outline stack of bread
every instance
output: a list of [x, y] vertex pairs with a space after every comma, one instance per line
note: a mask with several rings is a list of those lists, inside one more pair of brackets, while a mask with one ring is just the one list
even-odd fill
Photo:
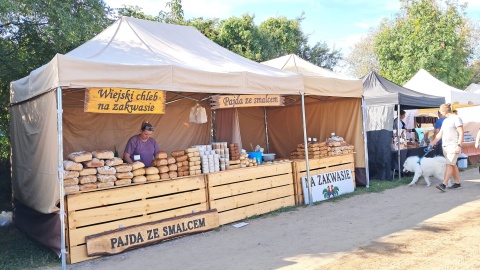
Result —
[[201, 161], [199, 148], [195, 147], [191, 147], [185, 150], [187, 156], [188, 166], [188, 171], [189, 175], [198, 175], [202, 174], [201, 165]]
[[79, 191], [79, 181], [78, 176], [79, 178], [79, 172], [84, 169], [83, 168], [82, 164], [69, 160], [64, 160], [63, 163], [64, 168], [63, 183], [65, 194], [71, 194]]
[[136, 161], [131, 164], [132, 166], [132, 171], [131, 171], [133, 176], [132, 181], [134, 183], [145, 183], [147, 180], [145, 174], [146, 174], [145, 165], [144, 163], [139, 161]]
[[327, 144], [328, 156], [331, 156], [345, 154], [353, 153], [354, 147], [353, 145], [350, 145], [346, 142], [345, 142], [343, 138], [339, 136], [331, 136], [333, 137], [327, 139], [326, 144]]
[[125, 163], [121, 163], [123, 164], [116, 165], [112, 167], [116, 170], [115, 177], [118, 179], [114, 182], [115, 186], [121, 186], [128, 185], [132, 183], [133, 175], [132, 170], [133, 168], [131, 164]]
[[[152, 175], [158, 174], [158, 179], [155, 180], [164, 179], [169, 179], [169, 175], [168, 174], [169, 170], [168, 166], [169, 162], [168, 155], [165, 151], [161, 151], [156, 154], [154, 159], [152, 163], [153, 163], [153, 167], [154, 167], [158, 170], [152, 169], [148, 169], [152, 167], [147, 168], [149, 174], [145, 173], [148, 175]], [[153, 181], [154, 178], [157, 178], [154, 176], [150, 176], [149, 179], [153, 179], [149, 181]]]
[[240, 154], [240, 168], [242, 168], [255, 166], [259, 165], [257, 163], [257, 160], [254, 158], [248, 158], [248, 154], [247, 153], [244, 153]]
[[169, 174], [170, 178], [173, 178], [187, 176], [189, 175], [189, 164], [188, 157], [185, 152], [185, 150], [178, 150], [172, 152], [171, 155], [175, 162], [169, 165]]
[[[307, 144], [309, 158], [317, 159], [320, 158], [327, 156], [328, 153], [327, 148], [327, 143], [325, 142], [311, 142]], [[292, 152], [291, 153], [291, 158], [294, 159], [305, 159], [305, 145], [303, 144], [298, 144], [296, 150]]]
[[231, 160], [239, 160], [240, 158], [240, 152], [238, 148], [238, 143], [231, 143], [233, 144], [229, 144], [230, 161]]

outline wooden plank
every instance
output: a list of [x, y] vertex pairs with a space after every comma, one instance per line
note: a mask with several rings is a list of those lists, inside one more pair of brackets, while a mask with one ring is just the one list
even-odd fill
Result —
[[189, 205], [205, 203], [205, 194], [203, 190], [194, 191], [176, 194], [145, 200], [130, 202], [95, 208], [70, 212], [69, 213], [69, 224], [70, 228], [73, 228], [115, 220], [141, 215], [147, 213], [157, 212]]
[[70, 251], [69, 255], [70, 259], [69, 264], [72, 264], [84, 261], [93, 259], [99, 257], [89, 257], [87, 254], [86, 244], [81, 246], [76, 246], [71, 248]]
[[293, 197], [293, 185], [284, 186], [268, 189], [231, 197], [221, 199], [217, 200], [212, 200], [210, 203], [212, 208], [216, 209], [220, 212], [250, 205], [264, 202], [283, 197]]
[[[335, 165], [347, 163], [352, 163], [354, 162], [354, 158], [353, 154], [344, 154], [346, 155], [341, 155], [326, 157], [319, 159], [309, 159], [309, 166], [311, 170], [317, 168], [333, 166]], [[297, 166], [297, 170], [300, 171], [306, 171], [306, 161], [304, 160], [296, 160]]]
[[144, 198], [154, 197], [174, 193], [197, 189], [205, 188], [204, 174], [200, 176], [194, 176], [148, 183], [101, 190], [67, 195], [67, 199], [70, 211], [95, 207], [137, 200]]
[[283, 174], [292, 173], [291, 166], [290, 162], [281, 163], [268, 165], [263, 165], [259, 166], [225, 171], [216, 173], [212, 173], [207, 175], [208, 179], [208, 183], [209, 187], [214, 187], [214, 186], [227, 184], [255, 178], [257, 179], [259, 178]]
[[[248, 181], [213, 187], [209, 188], [209, 194], [210, 200], [215, 200], [221, 198], [242, 194], [264, 189], [276, 187], [286, 185], [293, 184], [292, 175], [290, 174], [285, 174], [266, 178], [258, 179], [253, 179], [252, 181]], [[214, 206], [210, 208], [215, 208]]]
[[173, 238], [207, 231], [211, 230], [219, 226], [218, 213], [215, 209], [206, 211], [185, 215], [127, 227], [92, 235], [86, 237], [87, 253], [89, 256], [108, 255], [117, 254], [132, 249], [164, 241]]
[[[344, 169], [350, 169], [352, 172], [353, 174], [354, 170], [353, 164], [349, 163], [351, 164], [346, 164], [330, 167], [320, 169], [310, 170], [310, 175], [322, 174], [324, 173], [341, 170]], [[305, 172], [299, 172], [298, 175], [299, 178], [306, 176], [308, 174]]]
[[70, 229], [70, 246], [75, 246], [80, 245], [85, 243], [85, 236], [91, 235], [128, 226], [136, 225], [177, 216], [191, 213], [195, 212], [206, 211], [207, 209], [206, 203], [203, 204], [175, 209], [163, 212], [132, 218], [114, 221], [106, 223], [84, 227], [77, 229]]
[[220, 225], [226, 224], [245, 219], [245, 218], [270, 212], [278, 209], [283, 207], [292, 206], [295, 204], [293, 196], [290, 197], [280, 198], [276, 200], [266, 202], [259, 204], [254, 205], [220, 213], [219, 214], [219, 221]]

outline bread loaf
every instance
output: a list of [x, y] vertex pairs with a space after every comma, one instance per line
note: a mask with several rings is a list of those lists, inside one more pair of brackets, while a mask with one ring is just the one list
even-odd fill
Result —
[[167, 160], [168, 164], [172, 164], [176, 163], [176, 159], [173, 157], [169, 157]]
[[166, 159], [168, 156], [166, 152], [162, 151], [158, 152], [155, 156], [156, 159]]
[[[157, 174], [159, 173], [159, 169], [155, 167], [149, 167], [145, 169], [145, 173], [146, 175]], [[168, 170], [168, 167], [164, 166], [161, 167], [166, 167]]]
[[176, 171], [171, 171], [168, 173], [170, 178], [176, 178], [178, 176]]
[[150, 175], [146, 175], [146, 179], [147, 181], [151, 181], [160, 180], [160, 175], [158, 174], [148, 174]]
[[97, 184], [95, 183], [89, 183], [85, 184], [79, 185], [79, 190], [81, 191], [85, 191], [97, 189]]
[[189, 169], [189, 167], [187, 166], [184, 166], [177, 168], [178, 173], [179, 172], [188, 171]]
[[67, 160], [63, 160], [64, 170], [79, 171], [81, 171], [83, 169], [83, 165], [80, 163], [78, 163], [73, 161]]
[[141, 175], [133, 177], [132, 182], [135, 183], [143, 183], [147, 181], [147, 179], [144, 175]]
[[66, 179], [63, 181], [63, 185], [66, 186], [78, 185], [79, 181], [78, 178], [69, 178], [71, 179]]
[[182, 156], [180, 156], [176, 158], [177, 163], [178, 162], [182, 162], [187, 160], [188, 158], [188, 156], [186, 155]]
[[97, 169], [95, 168], [85, 168], [79, 172], [79, 175], [82, 176], [89, 175], [93, 175], [97, 174]]
[[114, 181], [111, 181], [107, 182], [103, 182], [97, 183], [97, 188], [104, 188], [113, 187], [114, 185]]
[[105, 165], [104, 162], [104, 160], [101, 160], [97, 158], [92, 158], [91, 160], [84, 162], [83, 163], [85, 167], [92, 167], [96, 168], [97, 167], [101, 167]]
[[187, 160], [186, 160], [182, 162], [182, 166], [188, 166], [189, 165], [189, 161]]
[[158, 167], [159, 172], [161, 173], [165, 173], [169, 172], [169, 170], [168, 166], [162, 166]]
[[142, 168], [134, 170], [133, 169], [132, 173], [134, 177], [137, 176], [145, 175], [146, 172], [145, 168]]
[[116, 176], [115, 175], [111, 175], [97, 174], [97, 178], [98, 182], [104, 183], [107, 182], [113, 182], [117, 180]]
[[185, 151], [183, 150], [177, 150], [179, 151], [175, 151], [171, 153], [172, 158], [173, 157], [176, 157], [185, 155]]
[[169, 166], [168, 164], [169, 171], [176, 171], [177, 169], [177, 165], [175, 164], [170, 164]]
[[189, 161], [200, 161], [201, 160], [200, 157], [191, 157], [190, 156]]
[[115, 175], [117, 179], [132, 179], [133, 177], [133, 173], [131, 172], [122, 172], [118, 173], [118, 171]]
[[71, 194], [78, 192], [79, 192], [79, 186], [77, 185], [72, 185], [70, 186], [65, 186], [64, 189], [66, 195]]
[[114, 167], [116, 171], [117, 172], [119, 173], [124, 172], [128, 172], [132, 171], [132, 166], [130, 164], [124, 163], [125, 164], [118, 165]]
[[105, 160], [105, 165], [108, 166], [114, 166], [118, 165], [123, 164], [123, 160], [122, 159], [118, 157], [114, 157], [114, 158], [107, 160]]
[[98, 173], [98, 174], [105, 175], [113, 175], [117, 172], [115, 168], [113, 167], [107, 166], [104, 166], [100, 167], [96, 168], [96, 169]]
[[64, 177], [62, 178], [67, 179], [75, 178], [79, 177], [79, 171], [64, 171]]
[[198, 148], [189, 148], [185, 150], [188, 154], [189, 153], [198, 152], [199, 151]]
[[132, 179], [121, 179], [119, 180], [118, 180], [114, 182], [115, 184], [115, 186], [120, 186], [127, 185], [131, 184]]
[[132, 170], [135, 170], [140, 168], [144, 168], [145, 166], [145, 164], [144, 163], [139, 161], [136, 161], [131, 164], [132, 168]]
[[170, 178], [168, 173], [161, 173], [160, 176], [161, 181], [162, 180], [169, 179]]
[[166, 159], [155, 159], [154, 162], [153, 162], [156, 167], [164, 165], [168, 165], [168, 160]]
[[92, 159], [92, 155], [90, 152], [84, 151], [77, 151], [79, 152], [74, 152], [68, 155], [68, 159], [74, 161], [78, 163], [91, 160]]
[[85, 175], [87, 176], [82, 176], [77, 179], [79, 179], [79, 183], [83, 185], [83, 184], [94, 183], [98, 180], [97, 179], [96, 175]]
[[114, 157], [114, 155], [113, 151], [105, 150], [96, 150], [92, 152], [92, 156], [95, 158], [100, 159], [113, 159]]

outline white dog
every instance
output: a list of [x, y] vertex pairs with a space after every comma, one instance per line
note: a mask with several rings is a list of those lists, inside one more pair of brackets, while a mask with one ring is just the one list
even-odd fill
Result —
[[[425, 180], [427, 186], [430, 186], [430, 177], [434, 177], [438, 179], [443, 180], [445, 172], [446, 166], [446, 159], [441, 156], [436, 156], [432, 158], [425, 157], [421, 158], [416, 156], [412, 156], [407, 158], [403, 166], [403, 172], [413, 172], [414, 176], [412, 182], [408, 185], [415, 185], [418, 181], [421, 175]], [[451, 186], [451, 178], [449, 181], [449, 186]]]

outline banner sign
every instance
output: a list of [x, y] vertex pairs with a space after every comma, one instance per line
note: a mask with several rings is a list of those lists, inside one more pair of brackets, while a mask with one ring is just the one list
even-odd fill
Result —
[[85, 92], [85, 105], [84, 112], [101, 113], [126, 114], [165, 114], [165, 91], [157, 90], [127, 89], [123, 88], [87, 88]]
[[147, 223], [123, 228], [92, 235], [86, 236], [87, 256], [94, 256], [116, 254], [132, 248], [149, 245], [153, 243], [164, 241], [171, 238], [207, 231], [219, 227], [219, 219], [217, 209], [195, 213]]
[[[350, 169], [344, 169], [342, 170], [335, 171], [324, 173], [325, 174], [310, 175], [310, 186], [311, 186], [313, 202], [321, 201], [325, 200], [348, 193], [354, 192], [354, 184], [352, 174]], [[302, 184], [305, 204], [309, 204], [309, 195], [307, 183], [305, 175], [302, 179]]]
[[243, 107], [252, 107], [261, 106], [259, 107], [268, 106], [284, 106], [284, 99], [281, 95], [277, 95], [273, 94], [274, 95], [216, 95], [211, 97], [211, 108], [214, 109], [230, 108]]

